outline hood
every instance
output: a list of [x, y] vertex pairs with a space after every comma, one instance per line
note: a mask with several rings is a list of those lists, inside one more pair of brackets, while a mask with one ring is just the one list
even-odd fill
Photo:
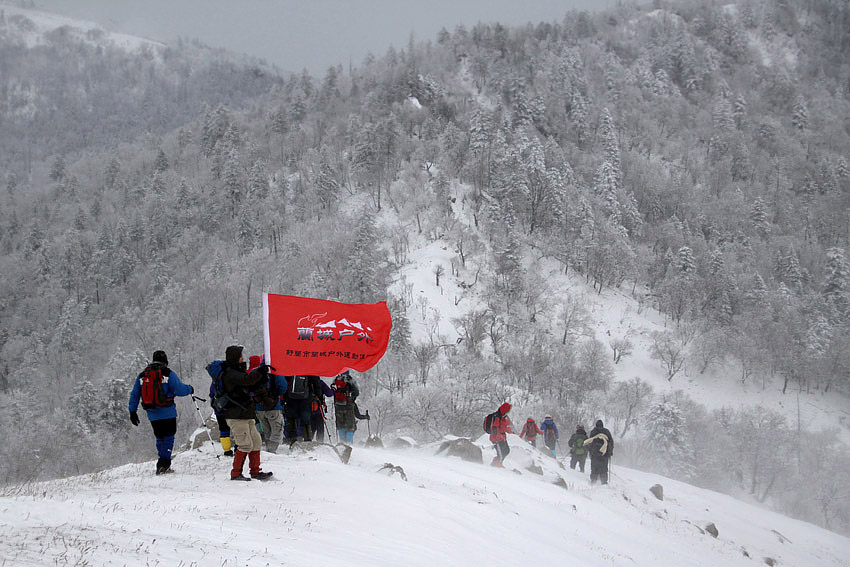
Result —
[[262, 357], [258, 355], [253, 355], [249, 357], [249, 362], [248, 371], [249, 373], [260, 365], [262, 361]]
[[499, 407], [499, 410], [500, 414], [505, 415], [511, 410], [512, 406], [510, 403], [506, 402]]

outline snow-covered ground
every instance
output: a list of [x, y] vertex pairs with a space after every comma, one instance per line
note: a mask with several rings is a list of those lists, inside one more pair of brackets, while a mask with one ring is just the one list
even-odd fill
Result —
[[[738, 366], [731, 360], [711, 366], [703, 375], [698, 372], [696, 363], [686, 363], [683, 369], [669, 381], [661, 363], [651, 357], [652, 332], [674, 330], [674, 325], [647, 302], [639, 302], [640, 288], [632, 295], [631, 286], [625, 285], [620, 289], [605, 288], [599, 294], [575, 271], [564, 276], [562, 265], [550, 260], [539, 260], [526, 266], [526, 270], [536, 272], [549, 288], [545, 296], [548, 303], [547, 312], [537, 319], [551, 319], [551, 332], [558, 337], [563, 331], [557, 320], [558, 309], [570, 299], [577, 299], [587, 312], [589, 325], [596, 338], [608, 347], [613, 339], [628, 338], [633, 344], [632, 352], [614, 366], [614, 380], [623, 381], [638, 377], [651, 384], [657, 395], [681, 390], [710, 410], [725, 407], [738, 408], [761, 405], [783, 414], [791, 425], [796, 427], [798, 416], [804, 429], [815, 430], [838, 428], [840, 438], [850, 443], [850, 400], [840, 395], [818, 392], [798, 393], [792, 384], [784, 395], [779, 377], [755, 376], [742, 383]], [[452, 265], [459, 266], [460, 261], [452, 243], [445, 240], [412, 242], [407, 264], [400, 269], [401, 276], [391, 288], [394, 294], [405, 296], [412, 307], [408, 309], [413, 343], [428, 342], [433, 336], [439, 343], [454, 344], [460, 335], [452, 322], [472, 309], [481, 309], [487, 304], [479, 295], [484, 283], [469, 287], [475, 281], [476, 259], [468, 260], [467, 268], [459, 270], [459, 276], [452, 276]], [[441, 265], [444, 271], [438, 288], [434, 269]], [[473, 221], [465, 218], [457, 206], [456, 211], [469, 226]], [[479, 281], [490, 276], [482, 271]], [[600, 415], [605, 415], [604, 408], [599, 408]]]
[[[54, 13], [23, 7], [12, 3], [0, 1], [0, 8], [11, 30], [15, 28], [30, 48], [45, 42], [44, 33], [63, 27], [67, 27], [69, 33], [75, 33], [81, 39], [87, 40], [94, 44], [104, 45], [109, 43], [129, 51], [134, 51], [144, 46], [155, 47], [165, 47], [162, 43], [132, 35], [105, 30], [100, 24]], [[29, 23], [21, 24], [23, 18], [27, 19]]]
[[[557, 461], [532, 449], [514, 435], [505, 470], [436, 454], [439, 444], [407, 449], [354, 448], [349, 464], [343, 464], [330, 447], [262, 455], [264, 469], [274, 471], [274, 481], [229, 482], [229, 459], [216, 460], [209, 443], [201, 449], [175, 455], [174, 474], [154, 476], [154, 461], [127, 465], [95, 474], [5, 489], [0, 500], [0, 559], [0, 564], [19, 566], [72, 565], [253, 566], [278, 565], [375, 566], [423, 566], [534, 565], [723, 567], [763, 565], [770, 559], [782, 567], [850, 566], [850, 539], [716, 493], [615, 465], [609, 486], [589, 486], [588, 475], [560, 467]], [[488, 464], [493, 452], [484, 436], [477, 442]], [[657, 500], [648, 490], [657, 482], [664, 486], [664, 501]], [[402, 468], [406, 478], [383, 467], [387, 463]], [[716, 538], [704, 530], [710, 522], [718, 528]], [[527, 470], [533, 463], [540, 467], [539, 473]]]

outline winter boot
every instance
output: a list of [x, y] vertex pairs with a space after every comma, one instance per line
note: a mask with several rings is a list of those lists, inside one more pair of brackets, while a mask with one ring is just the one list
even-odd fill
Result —
[[220, 436], [220, 441], [223, 451], [224, 456], [232, 456], [234, 455], [231, 442], [231, 438], [228, 436]]
[[174, 472], [170, 468], [171, 460], [166, 458], [159, 458], [157, 462], [156, 473], [154, 474], [158, 475], [163, 474], [169, 472]]
[[499, 468], [504, 468], [504, 466], [499, 457], [494, 457], [492, 461], [491, 462], [491, 466], [493, 466]]
[[251, 479], [241, 474], [237, 475], [239, 476], [231, 476], [230, 480], [235, 481], [250, 481]]
[[244, 463], [248, 454], [244, 452], [237, 449], [235, 453], [233, 461], [233, 465], [230, 476], [232, 480], [242, 480], [237, 477], [241, 477], [244, 479], [246, 477], [242, 477], [242, 471], [244, 466]]
[[265, 480], [272, 476], [272, 472], [262, 472], [260, 464], [260, 450], [249, 452], [248, 454], [250, 475], [252, 479]]

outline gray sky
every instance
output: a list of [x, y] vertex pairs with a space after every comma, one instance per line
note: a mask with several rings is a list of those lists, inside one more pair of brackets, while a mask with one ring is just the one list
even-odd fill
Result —
[[441, 26], [451, 31], [460, 23], [469, 27], [479, 21], [513, 25], [543, 21], [560, 21], [569, 9], [589, 10], [615, 4], [606, 0], [35, 0], [42, 9], [99, 22], [109, 29], [162, 41], [171, 41], [178, 37], [199, 39], [205, 44], [261, 57], [284, 70], [298, 71], [306, 67], [313, 75], [322, 75], [329, 66], [352, 61], [357, 67], [369, 51], [380, 57], [391, 44], [398, 49], [405, 48], [412, 32], [417, 40], [434, 40]]

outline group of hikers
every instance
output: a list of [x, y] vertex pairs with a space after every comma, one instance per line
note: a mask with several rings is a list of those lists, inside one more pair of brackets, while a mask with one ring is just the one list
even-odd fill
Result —
[[[225, 352], [225, 359], [213, 361], [206, 367], [212, 378], [209, 399], [219, 427], [219, 438], [225, 456], [233, 456], [230, 480], [267, 480], [274, 474], [261, 468], [260, 453], [264, 443], [267, 451], [276, 452], [284, 436], [291, 446], [300, 438], [304, 441], [325, 441], [326, 407], [325, 398], [333, 398], [338, 439], [341, 443], [352, 444], [358, 419], [370, 420], [369, 412], [361, 414], [356, 403], [359, 392], [358, 385], [348, 371], [336, 376], [330, 386], [317, 376], [284, 376], [273, 373], [274, 368], [264, 363], [261, 356], [251, 356], [246, 360], [242, 345], [230, 345]], [[177, 426], [177, 414], [174, 397], [194, 395], [194, 388], [182, 382], [175, 372], [169, 369], [165, 351], [158, 350], [153, 353], [152, 362], [136, 377], [129, 400], [130, 422], [136, 426], [140, 423], [137, 412], [139, 404], [145, 409], [156, 439], [158, 457], [156, 475], [172, 472], [171, 459]], [[249, 467], [249, 477], [243, 474], [246, 459]]]
[[[267, 451], [275, 453], [284, 437], [292, 445], [300, 437], [305, 441], [325, 441], [326, 409], [325, 398], [333, 398], [339, 443], [352, 444], [358, 420], [370, 420], [369, 412], [361, 414], [356, 402], [360, 392], [357, 383], [348, 371], [336, 376], [330, 386], [318, 376], [305, 375], [281, 376], [259, 356], [245, 358], [243, 345], [227, 346], [224, 360], [213, 361], [206, 368], [212, 379], [209, 399], [219, 427], [219, 438], [225, 456], [233, 456], [230, 480], [268, 480], [274, 473], [261, 469], [260, 452], [264, 445]], [[139, 426], [138, 407], [145, 409], [155, 437], [158, 456], [156, 475], [172, 472], [171, 459], [177, 426], [177, 414], [174, 397], [194, 395], [194, 387], [182, 382], [176, 373], [168, 367], [168, 358], [163, 350], [153, 352], [152, 361], [135, 379], [129, 401], [130, 422], [135, 426]], [[569, 468], [584, 471], [587, 455], [591, 460], [590, 482], [608, 484], [608, 464], [613, 452], [613, 437], [598, 419], [589, 435], [580, 424], [568, 442], [571, 458]], [[494, 412], [485, 417], [484, 428], [497, 451], [491, 465], [501, 468], [510, 451], [506, 435], [514, 433], [508, 414], [513, 406], [506, 401]], [[556, 458], [559, 444], [559, 431], [551, 416], [547, 415], [540, 426], [529, 416], [519, 435], [536, 448], [538, 435], [542, 435], [546, 449]], [[249, 477], [243, 474], [246, 459], [249, 467]]]
[[[575, 469], [578, 464], [580, 472], [584, 472], [586, 460], [589, 454], [591, 462], [590, 480], [592, 484], [598, 480], [603, 484], [607, 484], [609, 479], [609, 461], [613, 452], [613, 437], [600, 418], [596, 423], [589, 435], [583, 425], [579, 424], [567, 443], [570, 450], [570, 468]], [[514, 433], [511, 421], [508, 415], [512, 407], [510, 403], [505, 402], [494, 412], [485, 417], [484, 428], [494, 446], [496, 455], [491, 462], [491, 466], [504, 467], [504, 461], [510, 452], [506, 435]], [[523, 439], [533, 446], [537, 448], [537, 437], [542, 434], [545, 447], [552, 456], [557, 458], [557, 448], [559, 444], [559, 434], [558, 429], [551, 416], [547, 415], [539, 426], [532, 417], [528, 417], [519, 435]]]

